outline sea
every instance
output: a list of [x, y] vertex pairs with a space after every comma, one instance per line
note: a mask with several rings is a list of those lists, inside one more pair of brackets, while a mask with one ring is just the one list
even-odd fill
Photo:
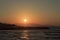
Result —
[[41, 29], [42, 30], [35, 29], [37, 30], [0, 30], [0, 40], [60, 40], [60, 30], [52, 29], [47, 29], [49, 30], [43, 29], [45, 30]]
[[0, 30], [0, 40], [44, 40], [44, 36], [45, 36], [43, 32], [41, 31], [43, 30]]

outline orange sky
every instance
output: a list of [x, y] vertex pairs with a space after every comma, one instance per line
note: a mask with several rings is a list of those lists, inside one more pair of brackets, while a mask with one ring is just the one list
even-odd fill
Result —
[[17, 24], [21, 24], [25, 22], [23, 21], [25, 17], [28, 21], [26, 22], [29, 23], [39, 24], [43, 25], [41, 24], [45, 25], [49, 24], [50, 25], [60, 25], [60, 10], [59, 12], [60, 8], [60, 0], [43, 0], [45, 1], [39, 0], [34, 0], [36, 1], [31, 0], [27, 1], [29, 0], [3, 0], [5, 1], [0, 0], [0, 9], [1, 7], [0, 12], [0, 22], [11, 23]]

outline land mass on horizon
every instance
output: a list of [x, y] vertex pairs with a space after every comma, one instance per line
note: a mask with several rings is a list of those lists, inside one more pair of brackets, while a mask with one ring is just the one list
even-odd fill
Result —
[[[16, 30], [27, 29], [33, 29], [31, 30], [36, 29], [49, 29], [49, 27], [57, 27], [55, 26], [38, 26], [40, 25], [34, 26], [28, 26], [26, 27], [22, 26], [18, 26], [14, 24], [12, 24], [0, 23], [0, 30]], [[60, 27], [60, 26], [56, 26], [59, 27]]]

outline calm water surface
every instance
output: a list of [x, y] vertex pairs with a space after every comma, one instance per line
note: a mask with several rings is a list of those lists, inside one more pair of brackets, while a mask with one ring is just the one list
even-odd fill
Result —
[[45, 36], [44, 31], [46, 30], [0, 30], [0, 40], [45, 40]]

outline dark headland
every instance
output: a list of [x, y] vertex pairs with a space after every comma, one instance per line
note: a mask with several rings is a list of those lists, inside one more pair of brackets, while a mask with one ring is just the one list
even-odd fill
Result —
[[38, 26], [32, 27], [34, 26], [30, 27], [31, 26], [26, 27], [22, 26], [18, 26], [14, 24], [12, 24], [0, 23], [0, 30], [21, 30], [22, 28], [22, 30], [26, 29], [30, 29], [34, 30], [35, 29], [40, 29], [38, 30], [43, 29], [49, 29], [49, 27], [54, 27], [52, 26]]

